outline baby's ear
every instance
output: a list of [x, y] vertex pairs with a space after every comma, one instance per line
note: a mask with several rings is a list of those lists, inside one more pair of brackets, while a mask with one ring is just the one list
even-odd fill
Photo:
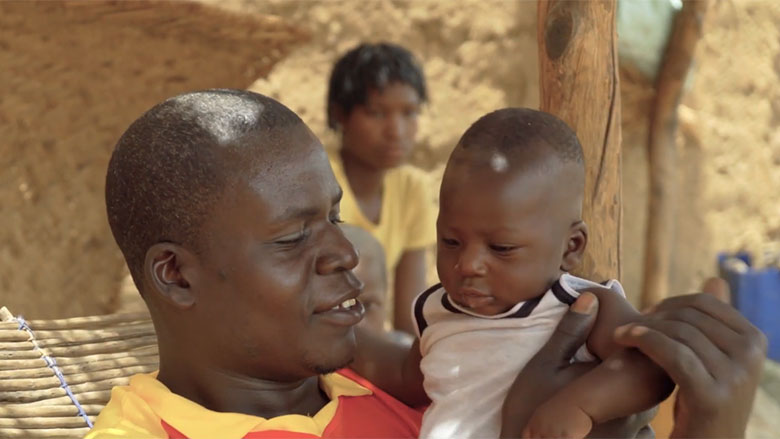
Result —
[[566, 272], [571, 272], [581, 264], [588, 239], [588, 231], [586, 223], [580, 220], [570, 226], [569, 234], [562, 258], [561, 269]]
[[184, 273], [189, 271], [189, 266], [195, 263], [193, 254], [180, 246], [170, 243], [157, 243], [150, 247], [146, 255], [144, 265], [144, 272], [150, 288], [149, 294], [157, 296], [169, 304], [181, 309], [189, 308], [195, 304], [195, 296], [190, 286], [190, 281]]

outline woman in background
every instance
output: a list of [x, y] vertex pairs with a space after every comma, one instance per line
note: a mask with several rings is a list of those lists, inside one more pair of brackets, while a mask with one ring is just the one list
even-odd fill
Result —
[[386, 255], [387, 270], [392, 286], [387, 298], [393, 325], [396, 329], [412, 333], [411, 304], [414, 297], [426, 288], [426, 250], [435, 243], [435, 206], [432, 186], [425, 172], [405, 163], [415, 145], [420, 108], [427, 99], [426, 85], [422, 69], [409, 51], [399, 46], [387, 43], [360, 44], [348, 52], [335, 63], [330, 77], [327, 103], [328, 125], [340, 135], [341, 147], [331, 155], [331, 163], [336, 177], [344, 192], [341, 202], [341, 217], [345, 222], [367, 229], [382, 245]]

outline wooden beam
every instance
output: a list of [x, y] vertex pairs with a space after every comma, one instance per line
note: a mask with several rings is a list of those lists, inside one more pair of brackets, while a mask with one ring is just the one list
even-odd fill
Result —
[[676, 165], [677, 157], [675, 138], [677, 127], [677, 109], [683, 93], [683, 86], [691, 65], [696, 45], [701, 38], [703, 21], [709, 1], [685, 0], [682, 9], [675, 18], [673, 28], [656, 81], [656, 93], [650, 120], [648, 139], [649, 189], [648, 222], [647, 226], [641, 303], [643, 307], [648, 307], [663, 300], [668, 294], [672, 250], [675, 231], [675, 193], [678, 178]]
[[620, 104], [616, 30], [615, 18], [616, 0], [566, 1], [557, 0], [538, 0], [538, 34], [540, 77], [540, 104], [541, 110], [557, 115], [575, 130], [583, 146], [586, 163], [586, 188], [584, 202], [584, 218], [589, 227], [589, 241], [585, 260], [579, 275], [596, 280], [620, 277], [622, 221], [621, 193]]

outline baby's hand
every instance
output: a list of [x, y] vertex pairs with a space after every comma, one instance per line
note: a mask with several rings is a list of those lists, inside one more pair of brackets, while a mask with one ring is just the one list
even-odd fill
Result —
[[522, 437], [526, 439], [535, 438], [571, 438], [580, 439], [586, 437], [593, 425], [592, 418], [580, 408], [565, 398], [555, 396], [538, 407], [537, 408], [523, 431]]

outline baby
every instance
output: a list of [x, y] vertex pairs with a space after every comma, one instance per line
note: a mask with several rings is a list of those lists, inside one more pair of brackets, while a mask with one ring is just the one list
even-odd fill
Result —
[[620, 348], [612, 340], [613, 329], [634, 319], [637, 313], [625, 300], [621, 285], [614, 280], [599, 284], [567, 274], [580, 264], [588, 239], [588, 229], [581, 216], [584, 185], [583, 151], [573, 130], [553, 115], [528, 109], [512, 108], [499, 110], [482, 117], [467, 130], [450, 156], [442, 181], [437, 232], [438, 237], [437, 270], [441, 283], [418, 295], [412, 311], [419, 339], [406, 362], [420, 361], [424, 388], [432, 403], [426, 411], [420, 437], [496, 438], [511, 419], [501, 419], [502, 405], [517, 374], [549, 338], [563, 314], [584, 289], [597, 295], [600, 304], [598, 320], [585, 346], [576, 353], [575, 361], [604, 361], [540, 405], [524, 429], [524, 437], [585, 437], [594, 424], [649, 409], [667, 397], [674, 386], [662, 370], [637, 351]]

